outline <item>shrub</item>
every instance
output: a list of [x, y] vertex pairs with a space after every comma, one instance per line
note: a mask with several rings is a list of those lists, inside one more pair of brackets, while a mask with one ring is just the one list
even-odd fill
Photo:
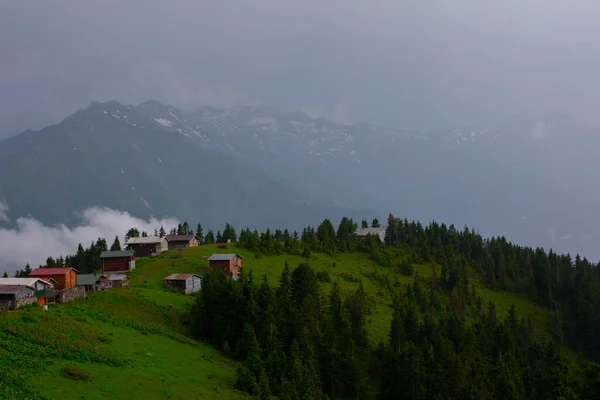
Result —
[[330, 283], [331, 281], [331, 279], [329, 273], [326, 271], [318, 271], [316, 274], [317, 277], [320, 282], [326, 283]]
[[410, 276], [413, 274], [414, 270], [411, 263], [403, 263], [399, 265], [399, 270], [402, 275], [406, 276]]
[[64, 375], [68, 378], [75, 380], [86, 381], [90, 381], [92, 378], [91, 374], [78, 367], [74, 366], [70, 367], [65, 367], [63, 371]]
[[228, 248], [227, 244], [223, 243], [219, 244], [217, 246], [218, 249], [226, 249]]

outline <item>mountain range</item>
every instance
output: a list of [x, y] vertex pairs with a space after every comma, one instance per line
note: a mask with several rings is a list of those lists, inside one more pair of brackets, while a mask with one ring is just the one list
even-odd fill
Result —
[[432, 132], [418, 132], [380, 127], [364, 123], [346, 126], [299, 112], [289, 113], [264, 107], [240, 107], [225, 109], [203, 107], [187, 112], [151, 99], [135, 107], [117, 102], [94, 102], [55, 125], [0, 141], [0, 172], [0, 197], [9, 207], [9, 219], [29, 214], [45, 223], [77, 223], [77, 212], [95, 204], [128, 211], [139, 217], [170, 215], [191, 221], [201, 221], [216, 229], [227, 220], [236, 226], [300, 228], [328, 216], [335, 220], [343, 215], [361, 218], [383, 217], [388, 214], [424, 221], [436, 220], [476, 228], [486, 235], [502, 234], [512, 240], [598, 258], [595, 219], [599, 212], [596, 170], [600, 130], [557, 112], [518, 115], [492, 126], [453, 127]]

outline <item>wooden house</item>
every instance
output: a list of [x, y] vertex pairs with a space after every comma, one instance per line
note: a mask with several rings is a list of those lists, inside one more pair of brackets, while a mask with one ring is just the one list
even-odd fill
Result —
[[55, 287], [56, 290], [61, 290], [76, 287], [77, 283], [77, 275], [78, 271], [73, 268], [37, 268], [32, 271], [29, 275], [30, 277], [45, 278], [52, 279], [56, 282]]
[[78, 274], [77, 279], [77, 287], [83, 288], [87, 292], [94, 292], [99, 291], [104, 289], [104, 283], [100, 280], [100, 276], [93, 274]]
[[199, 238], [195, 235], [167, 235], [166, 238], [168, 245], [168, 250], [182, 250], [191, 247], [197, 247], [199, 243]]
[[235, 279], [238, 275], [242, 266], [242, 261], [243, 257], [237, 254], [215, 254], [211, 255], [208, 259], [209, 263], [209, 270], [212, 271], [215, 269], [219, 269], [223, 271], [225, 275], [233, 277]]
[[28, 286], [22, 285], [0, 285], [0, 308], [5, 308], [11, 310], [15, 310], [24, 305], [32, 304], [36, 302], [35, 290]]
[[365, 240], [368, 235], [371, 235], [378, 238], [382, 242], [384, 242], [386, 230], [386, 227], [379, 227], [377, 228], [357, 228], [354, 234], [356, 238], [363, 240]]
[[100, 256], [102, 271], [105, 275], [107, 273], [120, 272], [126, 272], [135, 269], [136, 253], [132, 250], [127, 250], [123, 251], [106, 251], [102, 252]]
[[126, 249], [135, 251], [135, 252], [138, 257], [155, 257], [159, 255], [164, 251], [168, 251], [168, 243], [165, 237], [158, 237], [153, 236], [149, 237], [136, 237], [130, 238], [126, 243]]
[[112, 282], [109, 278], [104, 275], [100, 275], [98, 279], [101, 283], [104, 290], [109, 289], [110, 289], [113, 287], [113, 283]]
[[112, 274], [103, 275], [112, 282], [112, 287], [123, 287], [128, 286], [128, 278], [127, 274], [121, 273], [110, 273]]
[[186, 294], [197, 292], [201, 289], [202, 279], [201, 275], [191, 274], [171, 274], [164, 279], [165, 284], [165, 288], [179, 291]]

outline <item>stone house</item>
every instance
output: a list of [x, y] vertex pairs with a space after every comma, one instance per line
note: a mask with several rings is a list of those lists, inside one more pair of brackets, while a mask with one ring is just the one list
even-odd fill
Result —
[[188, 294], [200, 291], [202, 283], [202, 278], [200, 275], [192, 274], [171, 274], [164, 279], [165, 283], [165, 288], [179, 291], [185, 294]]

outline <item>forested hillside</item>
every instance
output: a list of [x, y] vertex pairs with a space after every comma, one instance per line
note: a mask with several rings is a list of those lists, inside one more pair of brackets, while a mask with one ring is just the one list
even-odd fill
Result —
[[[87, 299], [57, 307], [52, 315], [65, 317], [70, 325], [56, 333], [58, 340], [67, 340], [71, 329], [90, 329], [98, 318], [101, 323], [166, 334], [174, 330], [179, 335], [211, 344], [230, 360], [231, 372], [219, 369], [228, 379], [219, 383], [218, 390], [226, 399], [244, 392], [261, 398], [302, 399], [499, 399], [596, 399], [600, 390], [600, 374], [598, 345], [600, 281], [598, 266], [582, 258], [518, 246], [501, 237], [485, 239], [472, 230], [436, 223], [425, 226], [389, 215], [384, 243], [372, 235], [360, 241], [353, 233], [357, 226], [370, 225], [344, 218], [336, 229], [328, 219], [316, 227], [306, 227], [302, 232], [237, 230], [229, 223], [215, 234], [198, 224], [197, 233], [204, 244], [181, 252], [167, 252], [157, 258], [138, 259], [138, 268], [130, 274], [130, 287], [92, 294]], [[208, 267], [207, 257], [212, 254], [238, 252], [245, 260], [238, 280], [231, 280], [218, 270], [204, 276], [202, 292], [192, 296], [179, 295], [163, 289], [163, 278], [172, 273], [197, 273]], [[144, 363], [137, 352], [127, 366], [107, 365], [100, 358], [77, 358], [77, 366], [91, 374], [90, 381], [77, 382], [78, 388], [91, 398], [118, 398], [114, 391], [98, 393], [99, 384], [108, 385], [111, 380], [97, 378], [100, 370], [137, 381], [132, 374]], [[14, 347], [49, 342], [41, 336], [15, 336], [32, 318], [51, 326], [47, 316], [18, 311], [0, 326], [6, 341], [0, 340], [0, 348], [9, 355]], [[205, 392], [215, 385], [196, 376], [196, 382], [175, 391], [176, 380], [171, 379], [165, 393], [178, 393], [179, 398], [191, 398], [195, 385]], [[140, 316], [151, 325], [137, 325], [129, 320], [146, 306], [141, 299], [151, 299], [158, 307], [156, 317], [148, 313]], [[115, 347], [101, 335], [89, 332], [90, 350]], [[60, 366], [69, 366], [69, 350], [42, 355]], [[82, 259], [107, 243], [102, 238], [89, 249], [80, 249]], [[190, 351], [191, 358], [181, 354], [179, 361], [193, 368], [199, 362]], [[29, 385], [13, 374], [11, 379], [26, 388], [48, 393], [47, 389]], [[52, 263], [77, 263], [78, 255], [48, 261]], [[148, 234], [132, 228], [126, 236]], [[174, 230], [191, 232], [187, 222]], [[17, 370], [33, 372], [21, 363]], [[105, 326], [103, 333], [116, 329]], [[201, 361], [202, 369], [212, 366]], [[54, 367], [44, 369], [51, 375]]]

